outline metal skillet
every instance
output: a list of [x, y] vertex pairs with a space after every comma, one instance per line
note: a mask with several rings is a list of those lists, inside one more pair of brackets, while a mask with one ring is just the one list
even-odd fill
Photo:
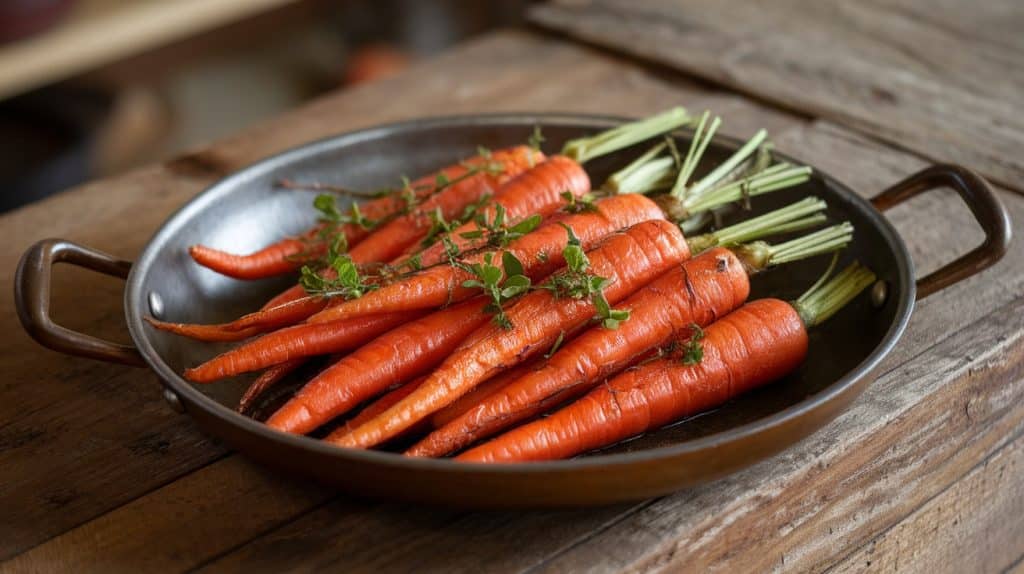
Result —
[[[948, 165], [934, 165], [896, 184], [868, 202], [820, 170], [806, 184], [758, 199], [753, 208], [757, 214], [812, 193], [828, 201], [830, 217], [852, 221], [856, 228], [855, 241], [842, 258], [860, 260], [876, 272], [883, 283], [812, 334], [808, 361], [793, 375], [707, 413], [613, 447], [570, 460], [528, 464], [484, 465], [411, 458], [388, 452], [346, 450], [329, 446], [313, 438], [282, 434], [232, 410], [247, 382], [241, 378], [212, 385], [196, 386], [180, 377], [182, 370], [224, 349], [155, 331], [142, 320], [145, 315], [181, 322], [220, 322], [253, 309], [288, 283], [289, 279], [243, 282], [225, 278], [192, 263], [186, 248], [196, 242], [244, 253], [311, 225], [310, 194], [274, 189], [276, 180], [335, 182], [354, 188], [373, 188], [393, 183], [398, 174], [419, 175], [473, 153], [478, 145], [496, 148], [525, 141], [536, 125], [542, 127], [549, 149], [557, 149], [564, 141], [614, 126], [620, 120], [593, 116], [517, 114], [437, 118], [392, 124], [344, 134], [284, 152], [226, 177], [186, 204], [157, 231], [134, 264], [59, 238], [41, 241], [25, 252], [16, 277], [17, 308], [25, 329], [43, 345], [65, 353], [155, 370], [169, 405], [191, 416], [203, 430], [257, 461], [359, 494], [468, 507], [529, 507], [590, 505], [649, 498], [720, 477], [777, 453], [831, 421], [874, 380], [876, 367], [897, 343], [918, 300], [990, 267], [1006, 251], [1011, 230], [1007, 213], [985, 181], [969, 169]], [[903, 241], [881, 212], [916, 195], [949, 186], [965, 201], [986, 234], [981, 246], [916, 282], [913, 263]], [[48, 317], [51, 266], [59, 261], [127, 279], [124, 310], [134, 346], [119, 345], [63, 328]], [[811, 284], [822, 270], [823, 261], [808, 261], [755, 278], [752, 296], [792, 297]], [[629, 149], [586, 166], [596, 183], [637, 153]], [[712, 167], [740, 144], [720, 136], [710, 145], [704, 164]], [[679, 145], [686, 147], [690, 133], [679, 132]]]

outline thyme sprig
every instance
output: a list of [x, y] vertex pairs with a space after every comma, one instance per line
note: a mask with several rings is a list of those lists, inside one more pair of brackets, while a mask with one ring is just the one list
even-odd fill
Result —
[[493, 321], [503, 328], [510, 329], [513, 325], [504, 310], [504, 305], [509, 301], [529, 291], [531, 284], [531, 280], [525, 276], [522, 264], [515, 255], [505, 250], [501, 257], [501, 268], [497, 265], [494, 259], [495, 253], [491, 252], [485, 254], [480, 263], [460, 264], [461, 268], [473, 274], [474, 278], [463, 282], [462, 286], [466, 288], [479, 288], [491, 299], [485, 310], [493, 315]]
[[586, 212], [596, 212], [600, 210], [595, 202], [597, 198], [593, 193], [587, 193], [578, 197], [568, 190], [560, 193], [560, 197], [567, 203], [561, 210], [567, 213], [576, 214]]
[[590, 271], [590, 262], [583, 249], [580, 240], [569, 226], [561, 224], [568, 234], [568, 242], [563, 251], [563, 256], [566, 263], [566, 270], [553, 276], [539, 288], [550, 290], [556, 298], [590, 299], [596, 310], [596, 318], [600, 320], [605, 328], [616, 329], [622, 321], [628, 320], [630, 311], [613, 309], [605, 297], [604, 288], [611, 283], [610, 279], [594, 275]]
[[301, 267], [299, 283], [308, 294], [326, 297], [334, 297], [339, 296], [349, 299], [359, 298], [367, 292], [378, 287], [366, 282], [357, 265], [348, 255], [330, 248], [327, 257], [327, 267], [335, 272], [335, 278], [325, 277], [323, 271], [309, 265]]
[[501, 204], [497, 202], [494, 206], [494, 214], [492, 219], [488, 221], [486, 213], [477, 213], [474, 218], [476, 229], [458, 234], [465, 239], [482, 239], [485, 246], [500, 248], [506, 247], [510, 242], [536, 229], [542, 221], [542, 215], [536, 214], [509, 226], [507, 220], [507, 209]]

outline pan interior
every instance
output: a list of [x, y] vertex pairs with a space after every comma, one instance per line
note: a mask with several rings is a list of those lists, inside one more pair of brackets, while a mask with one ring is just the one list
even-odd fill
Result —
[[[235, 252], [247, 252], [308, 228], [317, 218], [311, 204], [315, 193], [280, 189], [273, 184], [280, 179], [331, 184], [357, 189], [374, 189], [397, 184], [399, 174], [414, 177], [475, 153], [478, 145], [493, 149], [527, 141], [536, 123], [543, 127], [545, 152], [557, 151], [566, 140], [596, 132], [608, 121], [536, 117], [487, 118], [454, 122], [424, 122], [408, 124], [401, 129], [374, 129], [327, 140], [277, 156], [223, 180], [180, 211], [160, 231], [134, 270], [131, 291], [137, 303], [128, 300], [127, 311], [136, 337], [142, 336], [168, 368], [177, 374], [230, 347], [226, 345], [199, 343], [153, 330], [139, 321], [151, 311], [145, 303], [159, 297], [165, 321], [210, 323], [226, 321], [259, 307], [264, 301], [294, 282], [289, 278], [259, 281], [238, 281], [218, 275], [191, 262], [186, 249], [198, 243]], [[604, 452], [631, 452], [682, 443], [721, 432], [779, 413], [830, 387], [855, 368], [882, 343], [899, 312], [899, 303], [908, 288], [901, 277], [898, 251], [877, 223], [878, 214], [838, 183], [818, 174], [801, 186], [754, 199], [751, 212], [734, 212], [723, 217], [725, 223], [765, 212], [812, 194], [828, 200], [832, 220], [850, 220], [856, 228], [855, 242], [841, 257], [840, 265], [859, 258], [889, 284], [889, 295], [883, 306], [876, 308], [863, 296], [811, 334], [811, 346], [807, 362], [789, 377], [732, 401], [717, 409], [608, 449]], [[794, 298], [815, 281], [829, 263], [826, 256], [763, 273], [752, 280], [752, 297]], [[242, 377], [195, 388], [211, 399], [232, 409], [252, 377]], [[640, 146], [589, 163], [586, 167], [596, 187], [614, 170], [644, 150]], [[719, 163], [737, 146], [735, 141], [718, 139], [710, 147], [697, 177]], [[269, 397], [260, 410], [265, 411], [283, 399], [281, 394]], [[677, 139], [681, 150], [689, 143], [688, 134], [682, 132]]]

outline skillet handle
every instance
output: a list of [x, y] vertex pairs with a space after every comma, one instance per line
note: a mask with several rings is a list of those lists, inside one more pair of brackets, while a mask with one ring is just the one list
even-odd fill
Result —
[[71, 330], [54, 323], [49, 316], [51, 273], [54, 263], [64, 262], [116, 277], [127, 278], [132, 263], [63, 239], [45, 239], [35, 244], [27, 250], [19, 263], [15, 278], [15, 302], [19, 318], [26, 331], [38, 342], [48, 348], [64, 353], [132, 366], [146, 366], [143, 358], [135, 347], [111, 342]]
[[1007, 251], [1012, 234], [1009, 216], [1006, 210], [987, 182], [974, 171], [957, 165], [939, 164], [927, 168], [910, 176], [875, 196], [871, 201], [878, 210], [884, 211], [924, 192], [945, 187], [953, 188], [964, 201], [985, 233], [985, 240], [973, 250], [926, 276], [917, 280], [917, 299], [919, 300], [984, 270], [998, 261]]

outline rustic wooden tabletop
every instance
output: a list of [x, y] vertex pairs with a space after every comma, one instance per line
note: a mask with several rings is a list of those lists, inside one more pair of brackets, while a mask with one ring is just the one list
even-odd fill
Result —
[[[1024, 251], [1014, 246], [998, 266], [921, 302], [902, 341], [884, 363], [879, 380], [838, 420], [782, 454], [719, 482], [638, 504], [572, 511], [470, 513], [360, 500], [257, 467], [200, 434], [189, 419], [166, 407], [154, 374], [60, 355], [41, 348], [20, 331], [10, 297], [1, 299], [0, 368], [0, 571], [167, 571], [196, 570], [482, 571], [759, 570], [1000, 571], [1022, 567], [1024, 535]], [[741, 137], [767, 126], [779, 149], [819, 166], [868, 197], [936, 159], [966, 163], [1000, 183], [999, 193], [1021, 233], [1024, 217], [1019, 147], [1024, 131], [1011, 106], [1024, 92], [1020, 67], [995, 68], [1024, 52], [1019, 30], [1019, 10], [947, 21], [936, 14], [916, 15], [893, 3], [875, 13], [857, 4], [832, 39], [853, 43], [872, 29], [874, 55], [895, 69], [877, 74], [878, 91], [824, 64], [839, 53], [746, 43], [743, 49], [716, 35], [736, 19], [724, 9], [699, 8], [692, 20], [672, 21], [655, 10], [638, 16], [611, 2], [585, 12], [574, 2], [540, 8], [534, 18], [588, 39], [662, 61], [656, 65], [536, 31], [494, 33], [458, 47], [391, 80], [339, 93], [217, 144], [117, 178], [93, 183], [1, 217], [0, 280], [10, 285], [18, 257], [33, 241], [50, 236], [66, 237], [131, 260], [170, 212], [220, 177], [280, 149], [355, 128], [415, 116], [483, 111], [557, 110], [638, 116], [681, 103], [694, 110], [711, 109], [725, 117], [724, 131]], [[939, 191], [891, 211], [891, 218], [907, 242], [922, 274], [977, 245], [982, 235], [954, 193]], [[71, 268], [56, 274], [53, 296], [55, 318], [71, 328], [125, 341], [120, 282]], [[658, 21], [657, 37], [632, 39], [639, 22]], [[976, 50], [987, 69], [969, 70], [967, 49]], [[855, 71], [868, 64], [852, 51], [844, 65]], [[967, 34], [993, 23], [996, 34]], [[819, 42], [829, 40], [828, 29], [812, 33]], [[816, 10], [815, 25], [833, 25]], [[681, 37], [678, 50], [660, 46]], [[925, 85], [939, 94], [913, 91]]]

